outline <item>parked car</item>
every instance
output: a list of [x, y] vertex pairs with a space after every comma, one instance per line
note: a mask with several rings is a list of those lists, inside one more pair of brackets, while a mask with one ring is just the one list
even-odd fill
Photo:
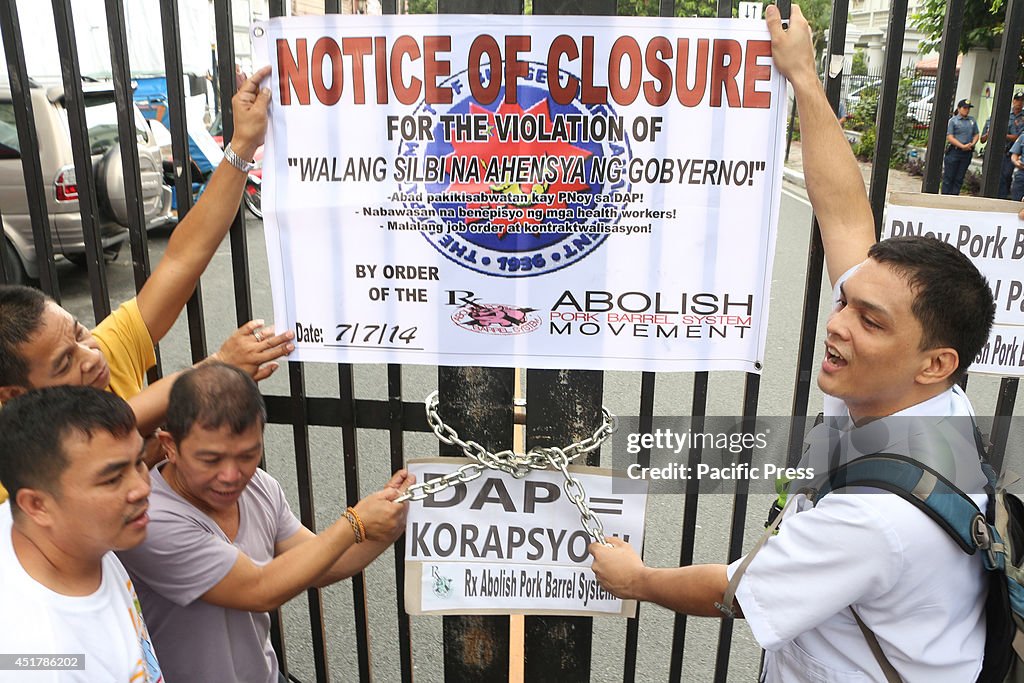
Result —
[[[28, 91], [33, 109], [54, 252], [80, 264], [85, 262], [85, 250], [76, 174], [63, 86], [30, 80]], [[104, 252], [115, 257], [128, 235], [129, 212], [125, 196], [113, 87], [109, 84], [84, 82], [85, 109], [99, 209], [98, 230]], [[10, 278], [20, 282], [39, 276], [13, 105], [9, 85], [0, 85], [0, 211], [4, 227], [3, 259]], [[173, 222], [170, 191], [163, 183], [160, 153], [147, 122], [135, 107], [143, 209], [147, 230]]]
[[908, 108], [908, 114], [914, 122], [925, 127], [930, 124], [932, 113], [935, 93], [932, 92], [923, 97], [911, 103]]
[[848, 112], [851, 112], [859, 103], [863, 96], [870, 92], [877, 94], [881, 83], [881, 79], [874, 79], [855, 87], [851, 87], [846, 97], [846, 107]]

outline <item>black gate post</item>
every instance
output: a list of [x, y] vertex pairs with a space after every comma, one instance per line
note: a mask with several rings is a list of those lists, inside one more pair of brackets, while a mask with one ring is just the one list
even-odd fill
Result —
[[994, 99], [995, 104], [991, 113], [990, 144], [993, 153], [985, 155], [983, 166], [982, 187], [982, 195], [986, 197], [997, 197], [1004, 155], [1001, 151], [1004, 145], [1009, 115], [1005, 103], [1010, 101], [1020, 64], [1019, 57], [1022, 35], [1024, 31], [1024, 0], [1011, 0], [1007, 4], [995, 86]]
[[[554, 446], [562, 447], [591, 435], [602, 419], [603, 372], [598, 371], [538, 370], [527, 372], [527, 448]], [[531, 683], [549, 681], [586, 681], [590, 679], [592, 640], [592, 617], [550, 617], [536, 616], [525, 618], [525, 679]], [[533, 0], [534, 15], [565, 15], [580, 14], [614, 16], [616, 12], [616, 0]], [[589, 453], [586, 465], [596, 465], [599, 461], [598, 452]]]
[[[514, 377], [514, 369], [467, 367], [442, 367], [438, 367], [439, 416], [465, 440], [474, 440], [491, 452], [512, 448]], [[509, 668], [509, 618], [505, 616], [444, 616], [443, 621], [443, 641], [445, 680], [454, 683], [491, 682], [507, 680]], [[458, 447], [441, 444], [441, 455], [464, 456]]]
[[[590, 436], [602, 420], [603, 373], [599, 371], [537, 370], [527, 372], [527, 424], [526, 445], [528, 449], [536, 447], [562, 447]], [[591, 667], [592, 617], [556, 617], [534, 616], [525, 618], [525, 680], [531, 683], [548, 681], [564, 683], [589, 680]], [[586, 465], [597, 465], [600, 457], [596, 451], [588, 455]]]
[[940, 55], [938, 66], [935, 95], [933, 101], [924, 175], [922, 182], [922, 192], [935, 194], [939, 193], [943, 162], [943, 152], [946, 146], [946, 128], [955, 90], [955, 70], [958, 57], [962, 31], [965, 0], [949, 0], [943, 30]]

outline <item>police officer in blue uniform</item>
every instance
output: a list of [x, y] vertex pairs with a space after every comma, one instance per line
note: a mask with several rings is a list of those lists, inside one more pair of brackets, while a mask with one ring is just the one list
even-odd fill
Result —
[[964, 99], [959, 101], [957, 105], [957, 113], [949, 119], [947, 126], [947, 140], [949, 144], [944, 159], [944, 168], [942, 184], [942, 194], [953, 195], [959, 194], [968, 168], [972, 159], [974, 148], [980, 137], [979, 129], [975, 120], [970, 114], [970, 110], [974, 105], [968, 100]]
[[[1024, 131], [1024, 92], [1019, 91], [1014, 94], [1008, 122], [1000, 175], [999, 192], [998, 196], [1003, 199], [1011, 197], [1011, 179], [1014, 173], [1015, 167], [1011, 159], [1011, 148], [1018, 138]], [[984, 143], [988, 142], [991, 120], [989, 116], [982, 132], [980, 140]], [[990, 146], [994, 154], [999, 148], [998, 141], [994, 141]]]

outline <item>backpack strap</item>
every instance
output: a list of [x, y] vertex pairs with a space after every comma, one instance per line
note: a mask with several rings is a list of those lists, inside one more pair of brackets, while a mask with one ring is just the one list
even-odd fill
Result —
[[[989, 524], [973, 500], [940, 473], [907, 456], [889, 453], [878, 453], [857, 459], [838, 468], [828, 478], [818, 490], [818, 499], [835, 489], [855, 486], [877, 488], [897, 495], [912, 504], [932, 519], [968, 554], [973, 555], [978, 548], [991, 549], [992, 541]], [[901, 683], [901, 678], [884, 653], [876, 636], [851, 606], [850, 610], [874, 657], [883, 672], [888, 683]], [[991, 485], [986, 488], [990, 499], [990, 513], [992, 489]], [[991, 474], [989, 470], [986, 475], [991, 481]]]
[[922, 511], [934, 521], [968, 554], [973, 555], [979, 547], [987, 547], [990, 542], [986, 520], [973, 500], [938, 472], [907, 456], [889, 453], [879, 453], [859, 458], [836, 469], [818, 489], [818, 499], [836, 489], [855, 486], [877, 488], [898, 495]]
[[786, 512], [793, 502], [797, 499], [797, 495], [790, 495], [781, 510], [771, 522], [767, 524], [764, 532], [752, 550], [741, 561], [729, 582], [725, 591], [721, 602], [714, 602], [715, 607], [726, 617], [735, 619], [734, 599], [740, 582], [747, 569], [757, 554], [763, 547], [768, 539], [772, 537], [779, 526]]
[[873, 632], [866, 625], [851, 605], [850, 610], [868, 645], [876, 661], [880, 667], [886, 679], [887, 683], [902, 683], [902, 679], [882, 650], [879, 641]]

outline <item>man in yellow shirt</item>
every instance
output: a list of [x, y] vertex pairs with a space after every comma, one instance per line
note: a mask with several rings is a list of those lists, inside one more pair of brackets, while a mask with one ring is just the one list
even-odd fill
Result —
[[[225, 152], [226, 163], [219, 164], [200, 199], [172, 234], [163, 257], [137, 296], [122, 305], [90, 332], [69, 313], [40, 291], [24, 287], [0, 286], [0, 404], [36, 388], [58, 385], [86, 385], [111, 391], [128, 401], [136, 415], [140, 433], [151, 434], [164, 420], [169, 392], [177, 373], [143, 388], [145, 372], [155, 363], [154, 347], [171, 328], [228, 230], [238, 208], [246, 177], [243, 159], [251, 159], [265, 137], [270, 91], [259, 87], [259, 82], [270, 73], [267, 66], [245, 81], [233, 98], [234, 136]], [[268, 376], [278, 367], [273, 361], [293, 350], [291, 331], [278, 335], [263, 329], [262, 321], [250, 321], [229, 337], [213, 358], [238, 366], [258, 381]], [[0, 503], [7, 497], [0, 487]]]

